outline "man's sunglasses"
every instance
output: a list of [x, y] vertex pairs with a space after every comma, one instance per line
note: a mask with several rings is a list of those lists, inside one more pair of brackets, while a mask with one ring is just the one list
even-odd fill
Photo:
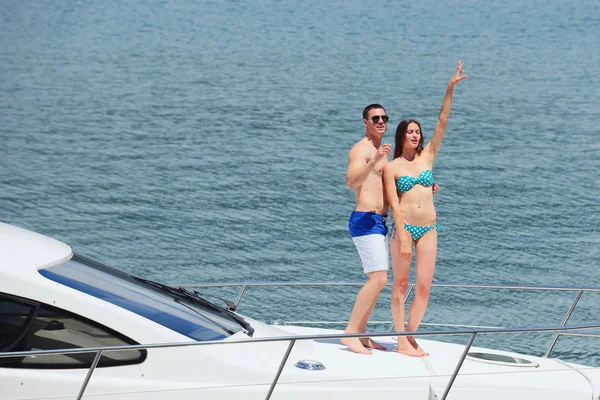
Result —
[[376, 116], [371, 117], [371, 121], [374, 123], [378, 123], [380, 119], [385, 123], [387, 123], [389, 119], [390, 118], [386, 115], [380, 116], [376, 115]]

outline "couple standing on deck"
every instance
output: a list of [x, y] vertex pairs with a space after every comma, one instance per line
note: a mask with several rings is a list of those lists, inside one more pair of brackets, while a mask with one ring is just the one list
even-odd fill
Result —
[[[467, 77], [463, 73], [463, 63], [459, 61], [456, 70], [448, 84], [437, 123], [430, 141], [425, 147], [420, 125], [416, 120], [404, 120], [397, 126], [393, 160], [388, 163], [388, 157], [391, 153], [391, 145], [381, 143], [388, 119], [384, 108], [378, 104], [368, 105], [362, 113], [367, 135], [350, 149], [346, 179], [347, 185], [356, 192], [356, 206], [349, 219], [349, 230], [359, 254], [368, 279], [357, 295], [345, 333], [364, 333], [370, 315], [374, 308], [381, 290], [387, 285], [389, 268], [387, 228], [386, 223], [388, 208], [391, 208], [394, 224], [391, 230], [389, 248], [391, 254], [393, 277], [391, 308], [395, 331], [404, 332], [405, 296], [407, 288], [413, 244], [415, 249], [416, 263], [415, 297], [410, 307], [406, 331], [412, 332], [416, 331], [425, 313], [434, 272], [437, 248], [436, 214], [433, 202], [433, 194], [436, 188], [433, 181], [432, 170], [437, 151], [443, 138], [452, 104], [454, 86]], [[429, 355], [417, 343], [413, 336], [399, 336], [396, 351], [409, 356], [420, 357]], [[369, 338], [345, 338], [341, 341], [355, 353], [370, 354], [369, 348], [386, 349]]]

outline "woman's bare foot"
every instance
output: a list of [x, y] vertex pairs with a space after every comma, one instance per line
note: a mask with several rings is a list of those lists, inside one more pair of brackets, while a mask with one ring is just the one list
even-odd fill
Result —
[[399, 337], [398, 338], [398, 342], [396, 352], [407, 356], [420, 358], [424, 356], [424, 354], [423, 354], [413, 347], [413, 345], [409, 342], [407, 338], [403, 336]]
[[422, 357], [429, 356], [429, 353], [425, 352], [418, 344], [413, 336], [408, 336], [407, 339], [413, 348], [421, 354], [422, 354]]
[[385, 350], [387, 349], [383, 346], [377, 343], [370, 338], [360, 338], [361, 343], [362, 343], [365, 348], [370, 348], [380, 350]]
[[372, 352], [363, 346], [360, 339], [358, 338], [342, 338], [340, 342], [350, 348], [351, 351], [360, 354], [372, 354]]

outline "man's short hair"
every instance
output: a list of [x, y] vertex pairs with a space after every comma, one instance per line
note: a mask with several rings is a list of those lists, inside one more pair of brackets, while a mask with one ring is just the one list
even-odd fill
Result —
[[378, 104], [371, 104], [364, 108], [363, 113], [363, 118], [365, 121], [368, 117], [368, 114], [371, 109], [383, 109], [385, 112], [385, 108], [382, 105]]

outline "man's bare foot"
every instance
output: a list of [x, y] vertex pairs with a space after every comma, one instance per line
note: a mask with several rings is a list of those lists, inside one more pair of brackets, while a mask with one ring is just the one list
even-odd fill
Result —
[[366, 348], [364, 347], [359, 338], [342, 338], [340, 342], [350, 348], [351, 351], [360, 354], [372, 354], [372, 352]]
[[408, 340], [406, 337], [402, 336], [403, 337], [398, 337], [398, 342], [396, 352], [407, 356], [420, 358], [425, 356], [423, 354], [413, 347], [413, 346]]
[[380, 350], [385, 350], [387, 349], [383, 346], [377, 343], [370, 338], [360, 338], [360, 340], [364, 347], [369, 348]]
[[413, 348], [421, 354], [422, 354], [422, 357], [427, 356], [429, 356], [429, 353], [425, 352], [418, 344], [413, 336], [408, 336], [407, 339]]

